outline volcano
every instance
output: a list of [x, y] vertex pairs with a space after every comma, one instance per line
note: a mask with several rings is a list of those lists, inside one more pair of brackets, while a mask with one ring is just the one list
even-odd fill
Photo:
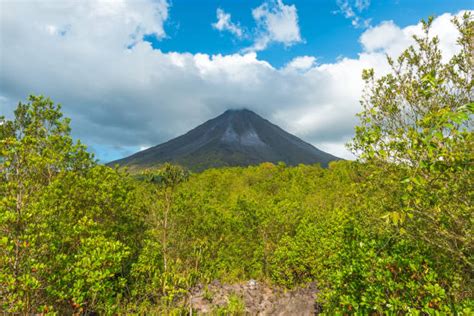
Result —
[[252, 111], [245, 109], [239, 110], [228, 110], [222, 114], [196, 127], [185, 134], [161, 144], [136, 153], [128, 157], [107, 163], [113, 165], [127, 166], [132, 170], [148, 168], [158, 166], [163, 163], [168, 162], [181, 165], [193, 171], [200, 171], [210, 168], [230, 166], [243, 166], [256, 165], [266, 161], [274, 163], [283, 162], [288, 165], [307, 164], [314, 164], [318, 163], [325, 168], [330, 161], [339, 160], [339, 158], [318, 149], [312, 145], [285, 131]]

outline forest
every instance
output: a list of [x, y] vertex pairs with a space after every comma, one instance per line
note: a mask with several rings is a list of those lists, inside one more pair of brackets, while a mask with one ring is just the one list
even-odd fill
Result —
[[[474, 311], [473, 169], [474, 59], [474, 22], [471, 14], [467, 14], [461, 19], [453, 20], [459, 30], [459, 51], [449, 61], [443, 61], [437, 38], [429, 35], [431, 18], [424, 22], [425, 36], [415, 37], [415, 43], [396, 59], [388, 58], [392, 71], [380, 77], [369, 69], [362, 74], [366, 84], [361, 99], [362, 109], [352, 142], [348, 145], [358, 158], [354, 161], [337, 161], [324, 168], [317, 165], [290, 166], [266, 163], [257, 166], [211, 169], [194, 174], [179, 166], [166, 164], [136, 173], [99, 164], [84, 145], [71, 137], [70, 120], [63, 116], [60, 105], [46, 97], [33, 95], [18, 104], [12, 119], [0, 118], [0, 311], [9, 314], [91, 315], [96, 314], [193, 314], [188, 298], [189, 290], [197, 284], [208, 284], [215, 280], [228, 284], [253, 280], [290, 290], [316, 281], [318, 292], [316, 302], [324, 315], [472, 315]], [[239, 304], [215, 310], [215, 314], [241, 314], [245, 312]]]

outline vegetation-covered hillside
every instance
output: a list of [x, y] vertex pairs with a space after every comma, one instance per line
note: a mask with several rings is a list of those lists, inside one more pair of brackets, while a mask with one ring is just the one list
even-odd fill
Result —
[[[198, 283], [206, 285], [215, 280], [231, 283], [252, 279], [289, 289], [315, 282], [320, 292], [316, 300], [325, 314], [390, 315], [471, 315], [474, 311], [473, 256], [473, 140], [472, 136], [474, 60], [472, 54], [474, 33], [472, 15], [458, 21], [460, 52], [447, 63], [442, 63], [436, 38], [422, 37], [397, 60], [390, 60], [394, 72], [378, 79], [370, 69], [363, 73], [367, 83], [362, 102], [361, 122], [351, 145], [360, 160], [332, 162], [326, 170], [316, 165], [288, 166], [263, 162], [260, 166], [213, 169], [193, 175], [179, 166], [167, 165], [132, 177], [124, 171], [97, 164], [81, 143], [74, 143], [70, 136], [69, 121], [62, 116], [59, 106], [42, 96], [30, 96], [28, 103], [20, 103], [12, 120], [1, 119], [0, 130], [0, 309], [6, 313], [90, 314], [184, 314], [194, 311], [189, 302], [189, 290]], [[243, 308], [235, 297], [229, 307], [215, 313], [231, 313]]]

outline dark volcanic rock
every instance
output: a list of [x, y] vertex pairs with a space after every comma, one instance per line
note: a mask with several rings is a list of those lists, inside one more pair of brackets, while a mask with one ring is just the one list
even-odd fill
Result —
[[324, 168], [330, 161], [338, 160], [338, 158], [322, 151], [290, 134], [251, 111], [245, 110], [229, 110], [217, 117], [206, 122], [183, 135], [164, 143], [136, 153], [128, 157], [108, 163], [112, 165], [128, 166], [133, 169], [138, 169], [156, 166], [165, 162], [180, 164], [194, 171], [198, 171], [213, 167], [254, 165], [264, 162], [283, 162], [289, 165], [320, 163]]
[[255, 315], [260, 315], [303, 316], [316, 315], [321, 312], [321, 308], [316, 302], [318, 291], [314, 283], [307, 284], [305, 287], [300, 287], [290, 290], [268, 285], [254, 280], [235, 284], [222, 284], [218, 282], [214, 282], [208, 285], [199, 285], [190, 290], [188, 297], [183, 303], [199, 315], [214, 315], [219, 308], [224, 308], [229, 305], [229, 300], [231, 296], [238, 297], [243, 304], [243, 313], [236, 314]]

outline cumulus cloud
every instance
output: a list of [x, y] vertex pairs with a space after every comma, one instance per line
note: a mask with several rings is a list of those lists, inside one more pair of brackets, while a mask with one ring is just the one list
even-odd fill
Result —
[[298, 43], [303, 42], [300, 32], [297, 10], [295, 5], [285, 5], [282, 0], [268, 0], [252, 10], [253, 19], [255, 20], [256, 26], [249, 34], [245, 34], [243, 29], [237, 24], [231, 21], [231, 14], [227, 13], [218, 7], [216, 12], [217, 18], [217, 22], [213, 23], [212, 27], [220, 31], [228, 31], [241, 39], [245, 37], [253, 39], [253, 44], [249, 47], [243, 49], [242, 52], [245, 53], [259, 51], [266, 49], [272, 43], [279, 43], [287, 47], [291, 46]]
[[243, 34], [243, 31], [239, 25], [232, 22], [231, 19], [231, 14], [226, 13], [226, 12], [219, 8], [216, 10], [217, 22], [213, 23], [212, 27], [220, 31], [228, 31], [233, 34], [240, 38], [242, 38]]
[[[414, 44], [413, 35], [422, 36], [422, 30], [420, 24], [409, 26], [402, 29], [392, 21], [385, 21], [375, 27], [368, 28], [360, 37], [360, 43], [362, 44], [364, 51], [371, 53], [376, 52], [383, 52], [392, 56], [397, 56], [407, 47]], [[449, 14], [443, 14], [434, 20], [431, 29], [431, 34], [439, 37], [441, 50], [444, 52], [444, 62], [451, 56], [456, 53], [459, 47], [456, 44], [457, 36], [456, 38], [457, 30], [455, 26], [451, 21], [453, 16]]]
[[349, 0], [337, 0], [337, 4], [339, 8], [339, 10], [335, 12], [344, 15], [344, 17], [351, 20], [351, 24], [356, 28], [366, 28], [370, 26], [371, 20], [370, 18], [363, 18], [361, 14], [366, 9], [370, 6], [370, 0], [357, 0], [353, 1]]
[[247, 51], [257, 51], [265, 49], [272, 42], [280, 43], [286, 46], [291, 46], [302, 41], [298, 20], [297, 10], [295, 5], [286, 5], [280, 0], [266, 1], [258, 7], [252, 10], [252, 14], [254, 19], [257, 24], [257, 33], [255, 41], [252, 47], [248, 48]]
[[[72, 118], [73, 135], [94, 148], [105, 148], [114, 154], [100, 156], [104, 160], [113, 159], [178, 136], [198, 124], [231, 108], [249, 108], [322, 149], [345, 158], [351, 157], [343, 146], [352, 136], [356, 119], [354, 114], [361, 110], [358, 102], [362, 85], [360, 74], [363, 68], [373, 67], [380, 75], [388, 70], [384, 53], [398, 53], [405, 42], [410, 43], [410, 35], [421, 31], [421, 25], [400, 28], [389, 21], [369, 29], [361, 37], [362, 50], [357, 58], [343, 58], [333, 63], [318, 64], [313, 56], [299, 56], [281, 68], [276, 68], [253, 53], [225, 55], [194, 54], [175, 52], [164, 53], [143, 40], [141, 34], [155, 34], [159, 39], [166, 36], [163, 24], [169, 14], [167, 2], [152, 1], [82, 2], [27, 2], [3, 2], [0, 12], [1, 33], [0, 76], [0, 113], [10, 116], [15, 105], [30, 93], [41, 93], [62, 104], [67, 116]], [[450, 28], [450, 14], [437, 17], [434, 23], [434, 31], [439, 33], [443, 49], [448, 54], [455, 52], [455, 34]], [[389, 29], [396, 35], [387, 40], [379, 35]]]

